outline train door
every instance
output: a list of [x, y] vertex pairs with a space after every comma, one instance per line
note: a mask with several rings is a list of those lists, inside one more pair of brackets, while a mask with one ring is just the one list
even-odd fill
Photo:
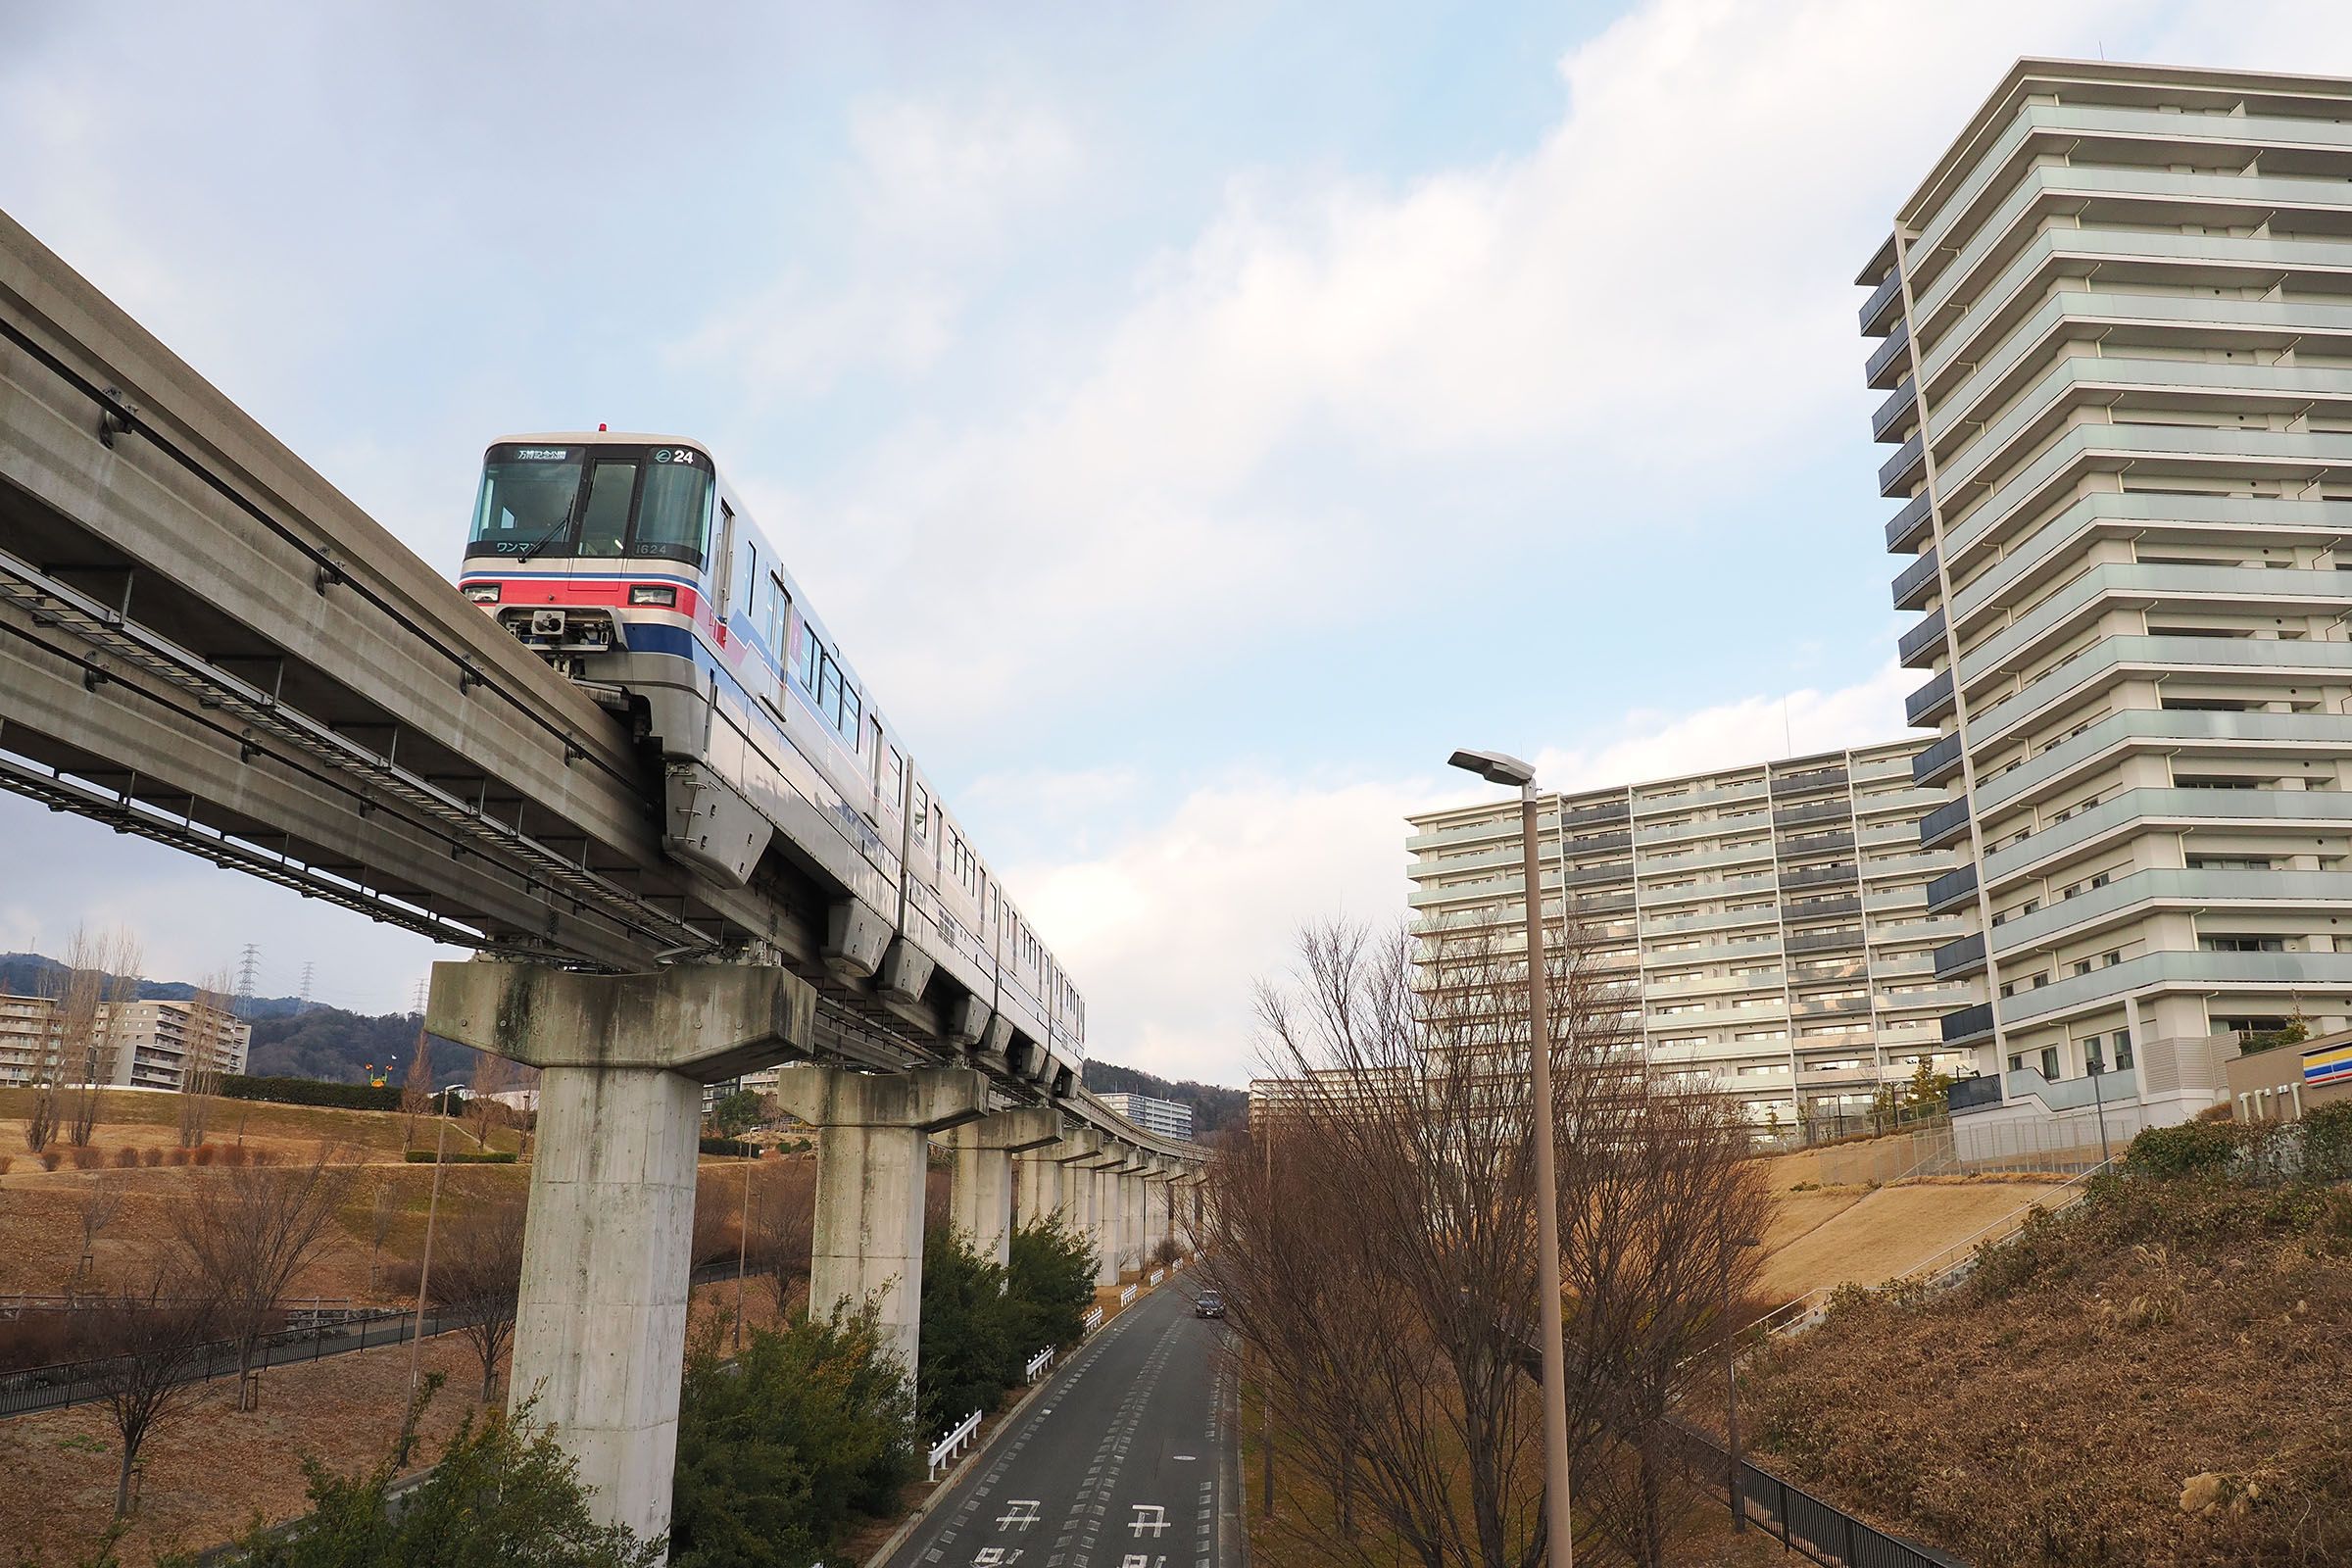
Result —
[[732, 592], [737, 529], [735, 512], [723, 499], [720, 504], [720, 525], [711, 555], [707, 579], [710, 591], [710, 612], [717, 629], [717, 640], [723, 644], [725, 640], [723, 629]]

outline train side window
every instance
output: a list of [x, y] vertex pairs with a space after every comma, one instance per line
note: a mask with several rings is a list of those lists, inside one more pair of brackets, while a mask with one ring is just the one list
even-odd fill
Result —
[[770, 650], [781, 663], [784, 656], [783, 635], [789, 622], [790, 595], [780, 579], [770, 574], [764, 615], [761, 622], [761, 630]]
[[930, 842], [929, 822], [930, 801], [926, 788], [918, 782], [913, 789], [913, 811], [912, 826], [914, 835], [919, 841]]
[[894, 811], [903, 809], [905, 803], [905, 765], [903, 754], [896, 747], [882, 747], [880, 727], [877, 720], [876, 733], [878, 746], [886, 760], [881, 783], [884, 794]]
[[754, 591], [759, 579], [758, 552], [756, 543], [746, 540], [743, 553], [744, 567], [741, 579], [737, 610], [749, 619], [754, 617]]
[[735, 541], [735, 513], [728, 503], [721, 501], [719, 507], [721, 522], [719, 544], [710, 578], [720, 602], [713, 607], [713, 614], [723, 617], [728, 608], [725, 601], [732, 578], [732, 564]]
[[861, 751], [863, 730], [861, 702], [858, 693], [845, 683], [843, 689], [842, 709], [839, 718], [839, 726], [844, 737], [850, 741], [854, 751]]
[[797, 674], [801, 685], [813, 704], [816, 699], [819, 681], [820, 645], [810, 624], [804, 617], [799, 626], [799, 646], [796, 653]]
[[840, 698], [840, 679], [838, 667], [829, 655], [819, 649], [819, 680], [813, 692], [817, 711], [838, 727], [838, 713]]

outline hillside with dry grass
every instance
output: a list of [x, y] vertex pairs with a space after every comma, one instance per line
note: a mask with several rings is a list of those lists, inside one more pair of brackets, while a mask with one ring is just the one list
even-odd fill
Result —
[[2126, 1176], [2099, 1178], [2089, 1199], [1986, 1252], [1965, 1284], [1944, 1294], [1843, 1292], [1821, 1327], [1773, 1348], [1754, 1364], [1745, 1396], [1758, 1461], [1892, 1531], [1939, 1543], [1979, 1568], [2344, 1564], [2352, 1551], [2352, 1194], [2325, 1187]]

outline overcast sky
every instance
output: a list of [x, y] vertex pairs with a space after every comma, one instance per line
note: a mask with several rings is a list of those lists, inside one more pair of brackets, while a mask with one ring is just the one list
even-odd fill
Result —
[[[596, 424], [709, 440], [858, 664], [1088, 993], [1095, 1053], [1158, 1072], [1238, 1082], [1250, 1070], [1249, 981], [1281, 968], [1299, 920], [1402, 916], [1404, 812], [1466, 798], [1440, 763], [1459, 744], [1538, 755], [1552, 785], [1603, 784], [1901, 734], [1895, 637], [1851, 282], [1903, 196], [2019, 53], [2352, 71], [2352, 8], [2337, 4], [1652, 0], [1630, 6], [1194, 6], [0, 5], [0, 203], [427, 559], [453, 571], [482, 446], [501, 432]], [[1, 797], [0, 947], [57, 949], [78, 920], [129, 924], [159, 977], [195, 977], [260, 944], [264, 986], [374, 1011], [404, 1006], [431, 953], [422, 941]]]

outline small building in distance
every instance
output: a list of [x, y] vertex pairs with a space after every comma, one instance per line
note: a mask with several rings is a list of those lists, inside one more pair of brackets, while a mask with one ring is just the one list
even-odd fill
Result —
[[1099, 1096], [1103, 1103], [1145, 1131], [1189, 1142], [1193, 1136], [1193, 1108], [1189, 1104], [1133, 1093], [1109, 1093]]

